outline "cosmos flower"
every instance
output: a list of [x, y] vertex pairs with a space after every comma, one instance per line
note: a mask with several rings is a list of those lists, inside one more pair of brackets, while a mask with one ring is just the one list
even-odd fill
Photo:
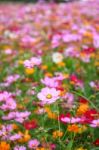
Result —
[[90, 126], [94, 128], [99, 127], [99, 119], [95, 119], [97, 120], [93, 120], [90, 125]]
[[50, 88], [46, 87], [40, 90], [42, 91], [38, 93], [37, 96], [39, 100], [42, 100], [40, 101], [44, 104], [49, 104], [54, 103], [58, 98], [59, 100], [59, 94], [61, 93], [54, 88]]
[[30, 140], [28, 143], [28, 147], [31, 149], [34, 149], [35, 150], [38, 146], [40, 143], [37, 139], [32, 139], [34, 140]]
[[41, 79], [41, 82], [45, 85], [51, 88], [54, 88], [59, 86], [59, 84], [58, 80], [57, 80], [53, 77], [54, 78], [46, 77], [43, 79]]
[[14, 150], [26, 150], [26, 147], [24, 146], [19, 146], [17, 144], [14, 148]]
[[21, 139], [22, 135], [21, 137], [21, 134], [15, 134], [11, 136], [10, 135], [9, 140], [14, 141]]
[[63, 60], [63, 55], [61, 54], [62, 53], [56, 52], [52, 54], [52, 58], [53, 62], [57, 64], [58, 63], [62, 62]]
[[25, 60], [23, 64], [24, 64], [24, 67], [29, 68], [33, 68], [35, 66], [39, 66], [40, 65], [42, 61], [41, 58], [35, 57], [30, 58], [32, 59], [26, 60]]

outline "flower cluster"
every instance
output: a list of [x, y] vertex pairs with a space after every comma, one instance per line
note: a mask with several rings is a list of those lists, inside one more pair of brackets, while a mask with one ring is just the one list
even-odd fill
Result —
[[11, 3], [8, 4], [4, 3], [0, 4], [0, 150], [99, 150], [99, 134], [98, 130], [99, 126], [99, 113], [98, 109], [99, 105], [98, 98], [99, 100], [99, 18], [99, 0], [91, 0], [89, 1], [85, 1], [70, 3], [59, 3], [57, 4], [53, 2], [49, 3], [39, 2], [35, 4], [21, 4], [16, 3], [14, 7]]

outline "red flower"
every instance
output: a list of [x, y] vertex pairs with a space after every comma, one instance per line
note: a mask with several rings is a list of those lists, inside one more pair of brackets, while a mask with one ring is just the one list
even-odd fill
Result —
[[94, 120], [94, 118], [98, 113], [95, 109], [91, 109], [89, 110], [85, 113], [86, 118], [87, 117], [92, 117]]
[[83, 117], [82, 115], [82, 119], [81, 123], [84, 124], [91, 123], [95, 118], [95, 117], [98, 113], [95, 109], [91, 109], [87, 111], [84, 115]]
[[64, 88], [62, 87], [56, 87], [57, 90], [64, 91]]
[[79, 102], [85, 104], [89, 102], [85, 99], [86, 98], [81, 97], [80, 96]]
[[28, 121], [24, 122], [24, 127], [28, 130], [29, 130], [37, 128], [37, 121], [35, 120], [30, 120], [32, 121]]
[[73, 75], [70, 76], [70, 80], [76, 83], [78, 82], [78, 80], [77, 76], [73, 74]]
[[97, 139], [92, 143], [96, 146], [99, 146], [99, 139]]
[[90, 54], [94, 52], [95, 52], [95, 48], [91, 47], [84, 49], [81, 51], [86, 54]]

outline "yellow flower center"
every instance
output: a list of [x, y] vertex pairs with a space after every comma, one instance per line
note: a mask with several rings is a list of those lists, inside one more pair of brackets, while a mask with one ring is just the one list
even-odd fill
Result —
[[51, 94], [47, 94], [46, 98], [51, 99], [52, 97], [52, 95]]

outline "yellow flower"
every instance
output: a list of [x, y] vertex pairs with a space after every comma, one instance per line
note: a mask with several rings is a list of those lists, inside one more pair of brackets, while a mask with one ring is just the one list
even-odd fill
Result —
[[58, 130], [57, 130], [53, 132], [53, 138], [63, 137], [61, 136], [63, 136], [63, 132]]
[[4, 141], [3, 140], [0, 144], [0, 150], [10, 150], [10, 145], [8, 144]]
[[20, 60], [19, 59], [18, 64], [22, 65], [20, 64], [23, 64], [23, 62], [24, 61]]
[[99, 67], [99, 62], [97, 60], [95, 63], [96, 68], [97, 67]]
[[34, 73], [34, 69], [32, 68], [26, 68], [25, 70], [26, 74], [28, 74], [29, 75]]

